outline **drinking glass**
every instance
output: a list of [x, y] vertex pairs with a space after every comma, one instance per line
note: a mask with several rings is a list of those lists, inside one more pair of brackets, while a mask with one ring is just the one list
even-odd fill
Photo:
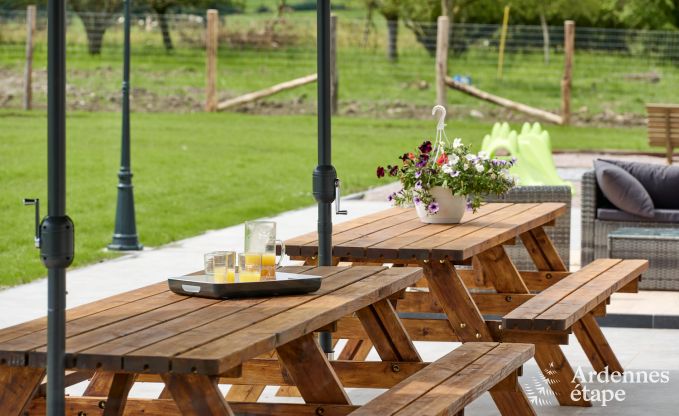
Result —
[[262, 257], [261, 253], [240, 253], [238, 256], [238, 278], [239, 282], [256, 282], [261, 280], [262, 276]]
[[214, 280], [217, 283], [235, 283], [235, 275], [236, 253], [232, 251], [219, 251], [212, 253], [213, 270]]
[[212, 275], [213, 273], [214, 259], [214, 252], [212, 252], [204, 254], [204, 273], [207, 275]]

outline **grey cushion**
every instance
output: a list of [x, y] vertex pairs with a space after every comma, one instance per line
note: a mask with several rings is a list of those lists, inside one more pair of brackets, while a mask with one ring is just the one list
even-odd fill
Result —
[[[597, 219], [602, 220], [611, 221], [634, 222], [649, 222], [649, 218], [640, 217], [620, 210], [607, 208], [599, 208], [597, 211]], [[654, 216], [650, 221], [654, 222], [669, 223], [679, 223], [679, 210], [670, 210], [656, 209]]]
[[679, 209], [679, 166], [671, 166], [613, 160], [605, 160], [605, 162], [614, 164], [623, 168], [638, 180], [645, 188], [653, 201], [654, 205], [656, 209]]
[[651, 219], [654, 217], [654, 204], [649, 194], [641, 183], [637, 179], [624, 169], [614, 164], [599, 160], [594, 161], [596, 178], [598, 185], [605, 197], [616, 207], [621, 210], [634, 215]]

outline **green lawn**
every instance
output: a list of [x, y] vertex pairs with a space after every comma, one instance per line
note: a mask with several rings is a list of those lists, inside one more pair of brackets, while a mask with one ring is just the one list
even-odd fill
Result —
[[[258, 116], [235, 114], [179, 114], [143, 113], [134, 115], [132, 121], [133, 165], [138, 232], [145, 246], [155, 246], [214, 229], [312, 204], [311, 173], [316, 164], [316, 118], [309, 116]], [[23, 197], [40, 197], [46, 205], [46, 115], [40, 111], [31, 113], [0, 111], [0, 209], [3, 215], [0, 243], [0, 286], [23, 283], [45, 274], [32, 243], [33, 227], [32, 209], [21, 206]], [[116, 113], [68, 113], [68, 212], [76, 223], [76, 267], [111, 256], [102, 250], [110, 241], [113, 230], [120, 137], [120, 115]], [[340, 116], [333, 121], [333, 159], [348, 194], [379, 184], [374, 173], [377, 164], [394, 163], [396, 156], [433, 134], [435, 123], [415, 120], [378, 120]], [[549, 126], [555, 149], [647, 149], [644, 130], [637, 128], [618, 129], [559, 127]], [[447, 130], [451, 137], [461, 137], [477, 146], [491, 125], [470, 120], [450, 122]]]

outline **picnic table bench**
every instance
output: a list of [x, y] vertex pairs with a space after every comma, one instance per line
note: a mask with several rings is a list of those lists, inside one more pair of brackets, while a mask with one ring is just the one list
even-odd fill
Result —
[[[593, 316], [604, 315], [608, 298], [614, 291], [636, 291], [636, 281], [644, 269], [643, 262], [623, 263], [591, 281], [575, 294], [586, 308], [570, 308], [565, 305], [572, 299], [567, 296], [552, 298], [554, 291], [573, 286], [573, 282], [586, 282], [587, 270], [571, 275], [543, 227], [551, 225], [567, 209], [563, 203], [537, 203], [527, 204], [491, 203], [483, 206], [475, 213], [467, 212], [459, 224], [424, 224], [417, 217], [413, 209], [393, 208], [340, 224], [334, 227], [332, 254], [336, 263], [373, 264], [391, 263], [395, 266], [423, 266], [425, 279], [407, 291], [397, 303], [397, 311], [409, 314], [402, 322], [414, 340], [477, 342], [527, 342], [535, 344], [535, 359], [561, 405], [588, 406], [592, 405], [579, 394], [579, 400], [573, 400], [571, 391], [582, 388], [559, 345], [568, 343], [570, 333], [574, 333], [595, 368], [602, 362], [613, 362], [614, 354]], [[510, 314], [522, 305], [544, 304], [548, 298], [551, 305], [562, 312], [565, 320], [574, 324], [547, 328], [517, 325]], [[350, 339], [338, 358], [343, 359], [363, 359], [370, 348], [370, 343], [355, 317], [346, 317], [337, 324], [335, 337]], [[293, 258], [313, 265], [318, 249], [316, 232], [285, 241], [286, 251]], [[518, 271], [503, 247], [513, 243], [520, 238], [535, 266], [535, 271]], [[445, 313], [446, 320], [416, 317], [412, 314]], [[508, 316], [505, 324], [487, 315]], [[555, 290], [548, 290], [558, 282], [563, 282]], [[503, 405], [494, 397], [500, 409]]]
[[[91, 378], [83, 397], [66, 396], [65, 401], [67, 415], [224, 415], [241, 414], [264, 415], [345, 415], [359, 409], [350, 403], [344, 386], [390, 388], [426, 368], [397, 315], [390, 299], [422, 278], [421, 268], [389, 268], [377, 266], [333, 267], [297, 266], [282, 270], [323, 276], [321, 288], [316, 292], [304, 295], [225, 300], [181, 296], [170, 292], [166, 281], [68, 310], [66, 330], [66, 378], [68, 386]], [[46, 318], [0, 330], [0, 415], [45, 415], [46, 400], [44, 396], [46, 355]], [[313, 335], [345, 316], [356, 314], [384, 362], [329, 361]], [[306, 404], [262, 403], [227, 400], [218, 389], [218, 383], [242, 385], [264, 383], [296, 386]], [[498, 368], [501, 376], [509, 375], [531, 355], [530, 346], [516, 344], [506, 359], [494, 361], [491, 374]], [[164, 390], [157, 399], [127, 399], [134, 382], [164, 382]], [[458, 407], [468, 402], [451, 399], [447, 403]], [[488, 389], [496, 380], [491, 376]]]

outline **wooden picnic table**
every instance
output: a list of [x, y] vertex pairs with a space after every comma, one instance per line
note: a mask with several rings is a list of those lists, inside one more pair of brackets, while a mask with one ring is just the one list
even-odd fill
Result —
[[[504, 329], [500, 320], [485, 319], [484, 315], [505, 315], [536, 296], [542, 291], [571, 275], [543, 228], [553, 224], [555, 219], [567, 211], [564, 203], [492, 203], [483, 205], [476, 213], [467, 212], [459, 224], [423, 224], [413, 209], [392, 208], [336, 225], [333, 230], [332, 251], [334, 263], [375, 264], [392, 263], [396, 266], [418, 265], [424, 267], [425, 282], [418, 282], [418, 288], [410, 289], [398, 303], [398, 312], [443, 312], [448, 319], [401, 319], [413, 339], [436, 341], [487, 341], [528, 342], [536, 345], [535, 358], [561, 405], [590, 406], [589, 400], [572, 399], [571, 392], [580, 388], [572, 368], [559, 346], [568, 343], [568, 335], [574, 330], [583, 348], [594, 365], [611, 362], [612, 369], [619, 367], [593, 316], [605, 309], [606, 297], [620, 286], [608, 287], [593, 295], [587, 309], [581, 309], [569, 315], [569, 328], [540, 330], [516, 330], [516, 326]], [[363, 359], [371, 347], [366, 334], [352, 317], [346, 317], [338, 323], [335, 337], [350, 339], [338, 359]], [[318, 249], [317, 233], [310, 233], [285, 241], [286, 251], [292, 258], [314, 264]], [[521, 239], [536, 266], [533, 271], [518, 271], [505, 251], [502, 245], [513, 244], [517, 238]], [[642, 267], [640, 262], [624, 279], [632, 285]], [[577, 279], [582, 285], [596, 275], [591, 274]], [[554, 303], [563, 298], [569, 299], [566, 294], [555, 294]], [[572, 325], [574, 320], [582, 319], [587, 325]], [[574, 291], [579, 285], [570, 285]]]
[[[387, 268], [379, 266], [331, 267], [298, 266], [286, 268], [282, 271], [319, 275], [325, 277], [318, 292], [293, 296], [223, 300], [180, 296], [169, 291], [166, 281], [68, 310], [66, 329], [66, 351], [67, 385], [92, 378], [83, 397], [66, 397], [67, 415], [99, 414], [110, 415], [134, 414], [157, 415], [230, 415], [234, 413], [299, 415], [310, 414], [346, 414], [354, 410], [343, 388], [342, 381], [350, 385], [393, 385], [424, 366], [389, 299], [422, 278], [421, 268]], [[0, 330], [0, 414], [8, 415], [45, 415], [44, 382], [46, 359], [46, 318]], [[314, 337], [314, 332], [327, 327], [343, 317], [356, 313], [370, 329], [370, 338], [382, 356], [397, 362], [404, 368], [401, 374], [388, 370], [389, 363], [376, 363], [358, 368], [336, 368], [330, 364]], [[278, 383], [296, 386], [307, 404], [229, 403], [218, 389], [218, 382], [263, 382], [272, 378]], [[126, 399], [135, 381], [163, 381], [166, 388], [158, 399]], [[278, 359], [261, 358], [272, 350], [276, 351]], [[380, 373], [392, 375], [380, 380]]]

